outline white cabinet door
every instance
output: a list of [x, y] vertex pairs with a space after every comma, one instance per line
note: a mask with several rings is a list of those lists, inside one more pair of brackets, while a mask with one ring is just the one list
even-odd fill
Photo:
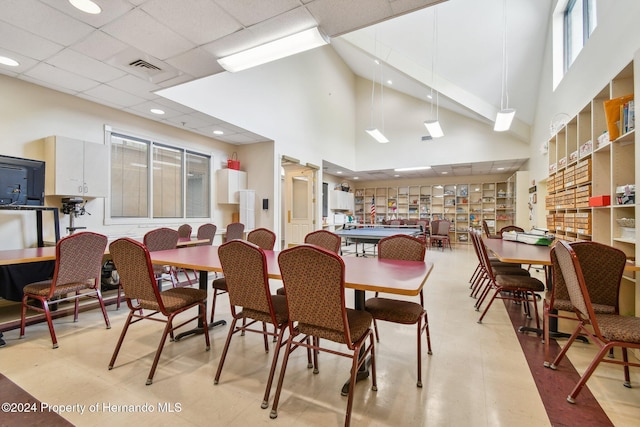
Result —
[[239, 204], [239, 196], [238, 191], [246, 189], [247, 185], [247, 172], [230, 169], [221, 169], [216, 172], [217, 190], [217, 197], [218, 203], [231, 204]]
[[45, 139], [45, 159], [46, 163], [45, 170], [46, 177], [45, 182], [45, 195], [91, 197], [106, 197], [109, 159], [108, 149], [106, 145], [77, 140], [59, 136], [52, 136]]

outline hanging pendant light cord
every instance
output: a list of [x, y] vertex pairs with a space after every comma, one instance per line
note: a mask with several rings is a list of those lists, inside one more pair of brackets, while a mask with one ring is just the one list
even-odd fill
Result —
[[502, 77], [501, 100], [501, 111], [508, 107], [509, 103], [508, 96], [508, 71], [507, 48], [507, 23], [506, 0], [503, 0], [503, 39], [502, 54], [503, 58], [502, 71]]

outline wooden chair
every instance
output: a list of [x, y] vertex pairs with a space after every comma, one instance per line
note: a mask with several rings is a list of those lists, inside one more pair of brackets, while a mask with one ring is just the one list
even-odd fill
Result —
[[452, 250], [451, 242], [449, 234], [450, 232], [451, 222], [444, 220], [435, 220], [431, 222], [430, 228], [431, 232], [429, 238], [429, 243], [431, 247], [436, 244], [443, 250], [447, 246]]
[[[59, 347], [52, 320], [49, 304], [70, 300], [74, 300], [74, 322], [78, 322], [79, 304], [79, 299], [83, 297], [92, 297], [98, 300], [106, 325], [106, 329], [110, 329], [110, 323], [101, 293], [101, 272], [107, 241], [107, 236], [90, 232], [81, 232], [73, 234], [58, 241], [56, 245], [56, 256], [54, 272], [52, 279], [29, 284], [23, 288], [24, 295], [22, 299], [20, 337], [24, 337], [26, 322], [26, 313], [28, 309], [44, 313], [50, 333], [54, 350]], [[33, 299], [39, 304], [32, 304]]]
[[[270, 418], [276, 418], [278, 414], [277, 410], [290, 355], [296, 348], [305, 348], [313, 350], [314, 373], [318, 373], [318, 352], [323, 351], [352, 359], [345, 422], [345, 426], [349, 426], [354, 397], [356, 376], [359, 369], [369, 356], [371, 360], [372, 390], [377, 390], [375, 351], [375, 342], [371, 328], [372, 315], [366, 311], [347, 309], [345, 303], [344, 275], [345, 265], [338, 255], [312, 245], [300, 245], [282, 251], [278, 258], [282, 278], [286, 292], [289, 311], [289, 333]], [[322, 339], [347, 346], [348, 351], [342, 351], [334, 345], [325, 348], [319, 344]]]
[[[617, 364], [624, 366], [625, 386], [630, 388], [629, 366], [640, 367], [640, 363], [628, 361], [628, 349], [640, 349], [640, 318], [632, 316], [622, 316], [618, 314], [596, 314], [592, 302], [583, 269], [583, 263], [570, 245], [564, 241], [559, 241], [555, 247], [555, 252], [569, 295], [571, 303], [578, 318], [578, 325], [569, 339], [550, 367], [555, 369], [578, 336], [583, 334], [591, 338], [598, 345], [599, 350], [582, 376], [567, 398], [567, 402], [574, 403], [577, 396], [597, 367], [601, 362]], [[618, 288], [622, 275], [623, 268], [618, 267], [621, 260], [626, 261], [626, 254], [612, 247], [609, 254], [620, 253], [613, 258], [620, 260], [615, 263], [616, 267], [611, 267], [603, 261], [597, 261], [603, 274], [610, 274], [618, 279]], [[621, 347], [623, 360], [604, 359], [608, 352], [615, 347]], [[596, 251], [602, 251], [602, 245], [592, 242]]]
[[506, 274], [496, 274], [490, 264], [486, 247], [478, 231], [475, 231], [484, 271], [487, 277], [487, 285], [484, 292], [479, 298], [476, 308], [478, 312], [484, 300], [491, 290], [495, 290], [486, 307], [479, 318], [478, 323], [482, 323], [482, 321], [492, 304], [497, 299], [502, 299], [511, 300], [523, 304], [527, 317], [531, 317], [530, 307], [530, 303], [533, 303], [537, 328], [540, 329], [537, 305], [535, 292], [543, 292], [545, 288], [544, 284], [540, 280], [526, 275]]
[[[374, 298], [369, 298], [365, 303], [365, 309], [372, 315], [376, 338], [379, 341], [377, 320], [401, 324], [412, 324], [417, 325], [417, 386], [422, 387], [421, 351], [422, 345], [421, 339], [422, 333], [426, 331], [426, 339], [429, 356], [432, 353], [427, 313], [424, 307], [424, 300], [423, 291], [420, 290], [420, 303], [408, 301], [378, 297], [378, 292]], [[414, 237], [406, 235], [395, 235], [381, 239], [378, 245], [378, 258], [412, 261], [424, 261], [426, 246], [422, 241]]]
[[[150, 252], [163, 250], [176, 249], [179, 238], [178, 231], [164, 227], [149, 231], [144, 235], [143, 242], [144, 244]], [[154, 273], [155, 273], [158, 286], [161, 290], [162, 282], [168, 275], [173, 287], [178, 286], [178, 281], [175, 269], [169, 266], [158, 265], [154, 264]]]
[[[122, 238], [111, 243], [109, 249], [123, 286], [129, 313], [109, 364], [109, 371], [113, 368], [129, 326], [141, 320], [148, 319], [165, 323], [165, 327], [145, 385], [152, 385], [153, 378], [168, 334], [173, 341], [175, 330], [199, 318], [206, 326], [206, 308], [207, 292], [196, 288], [171, 288], [161, 292], [156, 285], [156, 280], [148, 249], [145, 245], [128, 238]], [[173, 323], [176, 316], [193, 308], [198, 308], [198, 314], [175, 326]], [[206, 351], [210, 350], [210, 342], [208, 328], [204, 327], [204, 332]], [[142, 309], [150, 310], [150, 314], [142, 314]]]
[[[288, 315], [286, 297], [277, 295], [271, 295], [267, 270], [267, 263], [264, 251], [256, 245], [242, 240], [232, 240], [220, 246], [218, 253], [226, 281], [231, 307], [231, 311], [233, 319], [215, 376], [214, 384], [218, 384], [233, 335], [240, 331], [243, 336], [246, 331], [262, 334], [264, 338], [265, 353], [269, 352], [267, 336], [277, 337], [277, 342], [273, 356], [261, 408], [267, 408], [270, 391], [284, 334], [288, 324]], [[271, 323], [275, 328], [274, 332], [268, 332], [265, 323]], [[254, 327], [259, 322], [263, 323], [263, 327], [258, 329]], [[238, 325], [238, 320], [242, 320], [242, 324]]]

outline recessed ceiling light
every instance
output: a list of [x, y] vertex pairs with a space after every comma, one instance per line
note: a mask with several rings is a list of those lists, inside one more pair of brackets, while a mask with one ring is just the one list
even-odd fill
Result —
[[449, 173], [445, 171], [443, 172], [442, 173], [442, 174], [446, 174]]
[[427, 97], [429, 99], [433, 99], [433, 96], [430, 94], [428, 94]]
[[358, 180], [360, 178], [356, 176], [357, 177], [353, 177], [354, 180]]
[[215, 130], [214, 129], [213, 134], [218, 135], [222, 135], [225, 133], [221, 130]]
[[388, 85], [392, 85], [393, 84], [392, 80], [387, 80]]
[[335, 172], [338, 174], [342, 174], [344, 172], [340, 171]]
[[400, 175], [399, 174], [395, 174], [394, 177], [400, 177]]
[[13, 59], [8, 57], [2, 56], [0, 56], [0, 64], [1, 64], [14, 67], [19, 65], [19, 63]]
[[165, 112], [163, 110], [154, 108], [149, 111], [154, 114], [161, 115], [165, 114]]
[[101, 13], [101, 7], [94, 2], [90, 0], [68, 0], [73, 6], [82, 11], [89, 14], [97, 14]]
[[506, 168], [502, 167], [498, 167], [497, 170], [503, 170]]

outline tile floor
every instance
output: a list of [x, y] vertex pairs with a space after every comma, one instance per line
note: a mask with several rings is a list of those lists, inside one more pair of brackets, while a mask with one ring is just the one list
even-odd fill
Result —
[[[348, 374], [349, 360], [321, 353], [320, 375], [314, 375], [306, 367], [306, 357], [302, 351], [292, 359], [288, 368], [277, 420], [269, 419], [269, 411], [260, 408], [271, 355], [264, 353], [261, 337], [252, 334], [234, 339], [219, 385], [213, 386], [213, 378], [224, 343], [228, 325], [211, 329], [212, 349], [206, 353], [202, 335], [166, 344], [152, 386], [146, 386], [145, 382], [163, 326], [150, 321], [131, 326], [114, 369], [109, 371], [107, 366], [127, 313], [108, 306], [112, 329], [106, 330], [98, 310], [81, 313], [79, 323], [73, 323], [70, 317], [55, 320], [55, 325], [60, 347], [53, 351], [46, 323], [29, 326], [24, 339], [18, 339], [18, 330], [5, 332], [7, 347], [0, 349], [0, 372], [42, 401], [51, 405], [86, 405], [84, 414], [73, 407], [63, 416], [77, 426], [131, 425], [135, 423], [181, 426], [216, 425], [316, 426], [343, 424], [346, 401], [339, 391]], [[415, 327], [379, 322], [381, 341], [377, 347], [378, 392], [372, 391], [368, 380], [356, 386], [352, 419], [353, 426], [542, 426], [551, 424], [513, 327], [503, 304], [496, 302], [481, 325], [476, 322], [479, 314], [472, 307], [467, 281], [476, 263], [470, 246], [460, 246], [451, 251], [428, 250], [426, 258], [436, 264], [425, 288], [425, 298], [430, 322], [433, 356], [423, 355], [423, 389], [416, 388]], [[620, 367], [601, 367], [587, 384], [615, 426], [637, 425], [640, 418], [640, 387], [628, 389], [621, 386], [622, 374]], [[594, 350], [594, 345], [574, 345], [569, 357], [580, 373], [584, 370]], [[229, 319], [228, 301], [225, 296], [219, 299], [218, 316]], [[140, 405], [138, 412], [126, 412], [126, 405]], [[632, 371], [634, 384], [640, 384], [639, 371]], [[566, 394], [556, 397], [563, 406]], [[281, 284], [273, 282], [274, 291]]]

